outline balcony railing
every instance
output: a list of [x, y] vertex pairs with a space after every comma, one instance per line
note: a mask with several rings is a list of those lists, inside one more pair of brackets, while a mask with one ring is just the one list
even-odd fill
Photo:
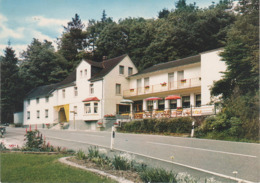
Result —
[[171, 118], [180, 117], [191, 116], [189, 117], [196, 116], [214, 115], [219, 112], [219, 109], [214, 105], [202, 105], [204, 106], [197, 107], [193, 107], [193, 106], [189, 108], [175, 109], [155, 110], [151, 111], [139, 112], [128, 113], [124, 113], [120, 115], [118, 115], [118, 118], [127, 119], [138, 119], [157, 118]]
[[155, 85], [151, 85], [143, 87], [138, 88], [134, 88], [127, 90], [124, 91], [123, 94], [124, 97], [128, 97], [147, 94], [153, 93], [162, 92], [168, 91], [181, 89], [194, 87], [201, 86], [201, 78], [191, 78], [189, 79], [185, 79], [173, 82], [165, 83], [164, 82], [160, 84]]

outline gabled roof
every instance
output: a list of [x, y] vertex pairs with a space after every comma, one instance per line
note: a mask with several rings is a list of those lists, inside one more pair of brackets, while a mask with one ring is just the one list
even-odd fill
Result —
[[99, 62], [102, 64], [102, 68], [103, 68], [100, 72], [96, 74], [88, 80], [91, 81], [96, 81], [101, 79], [106, 75], [120, 62], [127, 56], [127, 54], [123, 54], [125, 55], [122, 55], [118, 57], [106, 60], [102, 62]]
[[54, 84], [46, 85], [37, 87], [31, 90], [26, 96], [26, 98], [33, 98], [43, 96], [47, 96], [51, 94], [55, 89], [70, 85], [74, 83], [76, 79], [76, 70], [74, 71], [62, 81], [58, 83]]
[[157, 64], [141, 71], [139, 73], [129, 76], [132, 77], [140, 75], [154, 72], [171, 68], [175, 67], [182, 66], [199, 62], [201, 61], [201, 55], [196, 55], [194, 56], [189, 57], [181, 59], [180, 59], [173, 61], [171, 61], [164, 63]]
[[[26, 96], [26, 98], [33, 98], [42, 96], [46, 96], [50, 95], [53, 91], [59, 88], [70, 86], [75, 84], [76, 78], [76, 68], [73, 72], [62, 81], [58, 83], [49, 85], [41, 86], [35, 88], [30, 91]], [[84, 60], [88, 63], [93, 67], [98, 68], [96, 69], [92, 69], [94, 68], [91, 69], [96, 71], [94, 73], [93, 71], [93, 76], [88, 80], [92, 81], [96, 81], [101, 79], [107, 74], [120, 62], [128, 55], [126, 54], [125, 53], [124, 55], [114, 58], [106, 60], [102, 62], [97, 62], [89, 60]]]

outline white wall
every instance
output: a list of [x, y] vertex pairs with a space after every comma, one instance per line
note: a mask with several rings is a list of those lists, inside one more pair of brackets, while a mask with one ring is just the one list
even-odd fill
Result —
[[223, 75], [224, 74], [220, 73], [226, 70], [226, 66], [224, 61], [221, 61], [221, 56], [220, 58], [219, 54], [221, 51], [222, 50], [217, 50], [215, 51], [203, 53], [201, 55], [201, 99], [202, 105], [208, 104], [210, 101], [210, 88], [213, 86], [213, 82], [221, 79]]
[[[53, 110], [54, 110], [53, 106], [55, 105], [55, 98], [52, 94], [50, 97], [49, 95], [49, 100], [47, 103], [45, 96], [40, 97], [39, 99], [39, 103], [37, 105], [36, 98], [34, 98], [30, 99], [30, 104], [28, 104], [28, 100], [24, 100], [24, 125], [29, 124], [40, 124], [45, 123], [43, 124], [49, 123], [53, 123], [54, 119]], [[27, 111], [30, 111], [30, 119], [27, 119]], [[40, 111], [40, 115], [38, 119], [37, 117], [37, 113], [38, 109]], [[46, 108], [48, 111], [48, 117], [45, 116], [45, 112]]]
[[13, 114], [14, 116], [14, 124], [23, 124], [23, 119], [24, 121], [23, 116], [23, 112], [17, 112]]
[[153, 72], [142, 76], [134, 77], [130, 78], [130, 88], [137, 88], [137, 79], [143, 78], [142, 79], [142, 87], [144, 87], [144, 78], [149, 77], [149, 85], [159, 85], [164, 82], [168, 83], [168, 73], [173, 73], [174, 71], [174, 80], [176, 83], [177, 79], [177, 72], [183, 70], [184, 72], [184, 79], [189, 79], [201, 77], [200, 65], [197, 64], [195, 65], [186, 66], [182, 67], [178, 67], [178, 69], [174, 68], [163, 71], [159, 73]]
[[[133, 69], [133, 74], [137, 74], [137, 70], [135, 66], [129, 57], [127, 56], [113, 69], [104, 77], [104, 100], [105, 98], [104, 105], [104, 114], [102, 115], [111, 114], [115, 114], [116, 112], [116, 104], [120, 104], [120, 102], [123, 98], [123, 91], [125, 90], [129, 90], [129, 79], [126, 79], [127, 76], [128, 78], [128, 67], [132, 67]], [[120, 95], [116, 95], [116, 83], [121, 84], [121, 93]], [[119, 67], [120, 65], [124, 66], [124, 74], [119, 74]]]

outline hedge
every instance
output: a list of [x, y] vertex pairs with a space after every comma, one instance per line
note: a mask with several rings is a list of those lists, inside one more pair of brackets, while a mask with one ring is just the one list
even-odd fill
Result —
[[118, 129], [119, 131], [124, 132], [129, 132], [148, 133], [190, 133], [192, 128], [192, 122], [193, 120], [189, 117], [182, 117], [178, 118], [170, 118], [150, 119], [145, 119], [132, 121], [130, 122], [122, 123], [121, 128]]

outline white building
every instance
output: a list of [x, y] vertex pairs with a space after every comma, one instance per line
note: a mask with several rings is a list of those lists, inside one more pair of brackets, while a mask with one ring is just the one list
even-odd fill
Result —
[[75, 115], [75, 121], [78, 128], [86, 128], [95, 130], [97, 121], [101, 120], [104, 115], [114, 114], [119, 107], [120, 102], [123, 98], [123, 89], [128, 89], [129, 87], [127, 78], [129, 75], [136, 74], [137, 70], [128, 55], [123, 55], [118, 57], [100, 62], [95, 62], [88, 60], [83, 60], [78, 66], [75, 71], [68, 76], [65, 80], [59, 83], [45, 86], [38, 87], [29, 92], [24, 101], [24, 125], [35, 124], [49, 124], [61, 122], [71, 122], [71, 126], [75, 114], [70, 111], [74, 111], [78, 114]]
[[[33, 124], [49, 124], [61, 122], [68, 122], [72, 125], [74, 115], [71, 111], [76, 111], [75, 120], [78, 128], [85, 129], [95, 129], [98, 121], [102, 121], [105, 115], [110, 115], [120, 114], [134, 118], [161, 117], [171, 117], [193, 115], [205, 115], [214, 113], [214, 106], [210, 105], [210, 88], [214, 82], [220, 79], [222, 75], [221, 72], [226, 70], [225, 63], [221, 61], [219, 54], [221, 50], [219, 49], [182, 59], [155, 65], [138, 73], [137, 69], [129, 57], [125, 55], [100, 62], [84, 60], [79, 64], [75, 71], [68, 76], [64, 81], [56, 84], [38, 87], [34, 89], [29, 93], [24, 101], [24, 125]], [[133, 101], [133, 104], [121, 104], [122, 99], [129, 99]], [[169, 100], [166, 98], [172, 95], [177, 96], [178, 100]], [[157, 97], [152, 99], [148, 97]]]

